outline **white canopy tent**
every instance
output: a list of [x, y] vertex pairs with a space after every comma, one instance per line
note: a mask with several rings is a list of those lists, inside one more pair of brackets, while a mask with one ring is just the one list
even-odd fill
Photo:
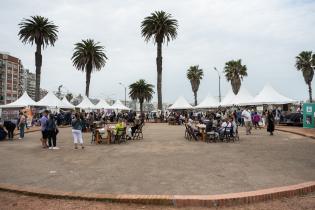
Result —
[[73, 109], [76, 107], [70, 103], [65, 96], [62, 100], [62, 101], [65, 105], [62, 107], [59, 108], [69, 109]]
[[235, 105], [239, 106], [252, 105], [254, 104], [254, 98], [244, 86], [241, 86], [240, 90], [239, 90], [238, 94], [233, 97], [232, 100], [231, 100], [225, 104], [222, 104], [222, 106], [231, 106]]
[[207, 96], [200, 104], [194, 107], [196, 109], [202, 109], [213, 108], [217, 108], [219, 106], [219, 102], [214, 98], [211, 96]]
[[283, 104], [294, 103], [298, 102], [298, 101], [291, 99], [282, 95], [273, 88], [270, 84], [266, 84], [264, 87], [254, 99], [254, 104], [259, 105], [266, 104]]
[[43, 98], [39, 101], [37, 102], [37, 106], [52, 107], [61, 108], [67, 105], [60, 100], [60, 99], [55, 96], [53, 92], [49, 91], [44, 98]]
[[167, 109], [172, 110], [180, 110], [189, 109], [193, 109], [193, 106], [190, 105], [184, 97], [180, 96], [174, 103], [174, 104]]
[[20, 108], [30, 106], [38, 106], [36, 102], [32, 99], [29, 96], [26, 91], [25, 91], [21, 97], [15, 101], [9, 104], [4, 105], [0, 106], [0, 108]]
[[98, 109], [90, 100], [87, 96], [83, 96], [83, 99], [81, 103], [76, 106], [78, 108], [90, 110], [94, 109]]
[[129, 110], [131, 109], [122, 104], [123, 103], [119, 100], [114, 101], [116, 102], [111, 106], [111, 109], [118, 110]]
[[230, 88], [229, 90], [222, 101], [221, 101], [220, 105], [222, 106], [226, 106], [224, 105], [229, 104], [230, 100], [231, 102], [235, 96], [235, 95], [232, 89]]
[[105, 110], [113, 109], [104, 99], [100, 99], [98, 103], [95, 105], [97, 108], [98, 109], [107, 109]]

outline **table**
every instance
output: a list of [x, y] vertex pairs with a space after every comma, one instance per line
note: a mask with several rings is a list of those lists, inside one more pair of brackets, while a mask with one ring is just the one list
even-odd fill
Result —
[[206, 131], [205, 133], [206, 125], [204, 124], [197, 124], [196, 126], [199, 130], [199, 131], [201, 134], [200, 140], [205, 141], [206, 139]]
[[111, 142], [112, 136], [112, 132], [115, 127], [116, 126], [112, 126], [110, 125], [108, 126], [106, 128], [106, 126], [103, 128], [99, 128], [95, 130], [95, 142], [98, 144], [102, 143], [101, 136], [101, 134], [107, 132], [107, 138], [103, 138], [105, 139], [107, 144], [110, 144]]

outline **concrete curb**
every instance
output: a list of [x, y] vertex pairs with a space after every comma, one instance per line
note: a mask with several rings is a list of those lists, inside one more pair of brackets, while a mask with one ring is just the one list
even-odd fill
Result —
[[311, 181], [295, 185], [265, 189], [261, 190], [245, 192], [216, 195], [151, 195], [117, 194], [103, 194], [89, 193], [69, 192], [65, 192], [29, 187], [25, 187], [8, 184], [0, 184], [0, 190], [40, 197], [49, 198], [74, 199], [83, 200], [102, 201], [124, 203], [144, 204], [157, 205], [164, 205], [180, 207], [214, 207], [229, 206], [247, 204], [276, 199], [304, 195], [315, 191], [315, 181]]
[[289, 130], [281, 128], [276, 128], [274, 129], [278, 131], [290, 133], [302, 136], [310, 138], [315, 139], [315, 136], [313, 135], [300, 132], [294, 131]]

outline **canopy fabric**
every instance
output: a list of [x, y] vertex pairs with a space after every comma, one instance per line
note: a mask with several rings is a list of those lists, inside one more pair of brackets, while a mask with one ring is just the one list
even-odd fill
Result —
[[115, 100], [117, 101], [111, 106], [111, 109], [124, 110], [129, 110], [131, 109], [122, 104], [123, 103], [119, 100]]
[[237, 95], [234, 96], [232, 100], [231, 100], [222, 106], [228, 106], [239, 105], [237, 106], [253, 105], [254, 103], [254, 98], [245, 87], [241, 86], [241, 87]]
[[95, 105], [97, 108], [98, 109], [108, 109], [106, 110], [111, 109], [113, 108], [104, 100], [104, 99], [100, 99], [98, 103]]
[[221, 101], [220, 105], [222, 106], [226, 106], [224, 105], [229, 104], [230, 101], [233, 100], [234, 96], [235, 98], [235, 95], [231, 88], [229, 90], [222, 101]]
[[32, 100], [29, 96], [26, 91], [25, 91], [21, 97], [15, 101], [9, 104], [4, 105], [0, 106], [2, 108], [19, 108], [29, 106], [37, 106], [37, 101], [36, 103], [33, 99]]
[[211, 96], [207, 96], [200, 104], [194, 107], [196, 109], [202, 109], [211, 108], [215, 108], [219, 106], [219, 102], [214, 98]]
[[83, 96], [83, 99], [81, 103], [76, 106], [77, 108], [86, 109], [98, 109], [90, 100], [87, 96]]
[[180, 96], [174, 103], [173, 105], [168, 108], [168, 109], [173, 110], [180, 110], [189, 109], [193, 109], [193, 106], [190, 105], [184, 97]]
[[60, 99], [55, 96], [53, 92], [49, 91], [44, 98], [43, 98], [39, 101], [37, 102], [37, 106], [51, 107], [55, 107], [60, 108], [64, 106], [65, 106], [67, 105], [63, 103]]
[[62, 107], [59, 108], [69, 109], [73, 109], [76, 107], [70, 103], [65, 96], [62, 100], [62, 101], [65, 105]]
[[270, 84], [266, 84], [256, 97], [254, 99], [254, 104], [258, 105], [261, 104], [283, 104], [294, 103], [298, 101], [294, 100], [282, 95], [273, 88]]

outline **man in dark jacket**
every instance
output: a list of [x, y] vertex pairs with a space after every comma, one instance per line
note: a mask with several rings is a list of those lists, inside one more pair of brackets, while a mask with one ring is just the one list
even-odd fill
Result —
[[4, 126], [5, 128], [8, 132], [8, 139], [11, 140], [12, 140], [14, 135], [14, 131], [16, 127], [16, 125], [10, 121], [4, 121]]

